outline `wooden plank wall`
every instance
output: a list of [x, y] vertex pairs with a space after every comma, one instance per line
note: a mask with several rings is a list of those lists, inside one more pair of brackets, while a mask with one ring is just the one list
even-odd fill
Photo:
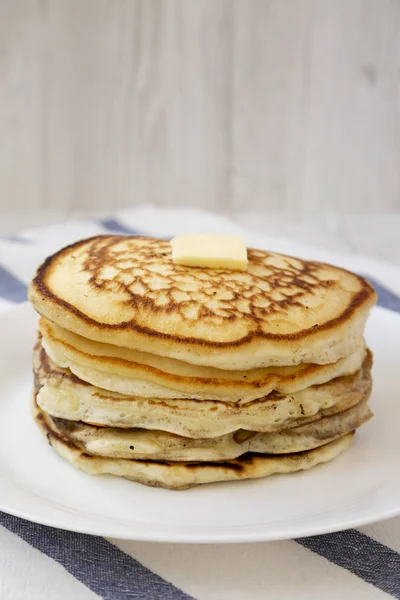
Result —
[[230, 212], [243, 210], [364, 212], [400, 209], [400, 130], [399, 126], [400, 32], [400, 3], [395, 0], [0, 0], [0, 209], [12, 211], [103, 209], [130, 206], [145, 202], [166, 205], [193, 205]]

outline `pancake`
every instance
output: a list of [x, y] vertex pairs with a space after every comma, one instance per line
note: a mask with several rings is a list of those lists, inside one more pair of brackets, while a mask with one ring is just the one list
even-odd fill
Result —
[[353, 440], [353, 432], [312, 450], [284, 455], [266, 455], [247, 453], [236, 459], [222, 462], [201, 462], [189, 463], [181, 462], [133, 460], [93, 456], [83, 451], [75, 444], [59, 433], [51, 418], [37, 406], [33, 393], [32, 411], [38, 427], [49, 443], [60, 456], [76, 467], [92, 475], [110, 474], [152, 486], [178, 490], [186, 489], [201, 484], [223, 481], [239, 480], [261, 478], [280, 473], [290, 473], [309, 469], [319, 464], [331, 461], [347, 449]]
[[369, 409], [366, 398], [352, 408], [336, 415], [323, 418], [319, 421], [277, 433], [256, 433], [242, 430], [216, 438], [202, 439], [192, 439], [157, 430], [133, 429], [124, 430], [106, 427], [100, 427], [53, 417], [51, 419], [53, 428], [58, 434], [72, 442], [83, 451], [91, 455], [116, 458], [143, 460], [160, 460], [194, 462], [232, 460], [248, 452], [267, 454], [284, 454], [309, 450], [328, 443], [353, 431], [371, 418], [372, 414]]
[[213, 438], [243, 429], [260, 432], [279, 431], [344, 411], [354, 406], [369, 394], [371, 387], [371, 376], [372, 356], [369, 352], [361, 370], [352, 375], [338, 378], [324, 384], [314, 386], [290, 395], [273, 392], [262, 399], [245, 404], [203, 400], [145, 398], [118, 394], [100, 389], [81, 381], [68, 370], [60, 368], [49, 359], [39, 341], [34, 352], [34, 367], [37, 383], [41, 388], [38, 395], [38, 404], [45, 411], [55, 417], [110, 427], [155, 429], [193, 438]]
[[42, 264], [30, 286], [29, 297], [35, 309], [43, 316], [66, 329], [89, 339], [180, 360], [186, 363], [229, 370], [243, 370], [271, 366], [288, 366], [304, 363], [331, 364], [357, 351], [362, 345], [363, 332], [369, 311], [376, 301], [376, 295], [371, 285], [361, 277], [336, 267], [259, 250], [248, 249], [248, 270], [244, 272], [179, 266], [172, 263], [170, 242], [151, 238], [118, 236], [100, 236], [73, 244], [50, 257]]
[[81, 379], [98, 387], [123, 394], [147, 397], [205, 399], [244, 403], [263, 397], [274, 391], [289, 394], [311, 386], [327, 382], [337, 377], [353, 374], [360, 369], [366, 355], [366, 349], [364, 344], [353, 354], [329, 365], [304, 364], [288, 367], [268, 367], [243, 371], [231, 371], [191, 365], [176, 360], [85, 339], [41, 318], [39, 325], [39, 329], [43, 337], [42, 342], [47, 353], [58, 366], [68, 368]]
[[281, 454], [300, 452], [318, 447], [329, 442], [339, 438], [353, 431], [371, 419], [373, 415], [368, 406], [369, 394], [360, 402], [351, 408], [337, 414], [324, 417], [320, 420], [291, 429], [273, 433], [260, 433], [249, 440], [249, 451], [256, 453]]

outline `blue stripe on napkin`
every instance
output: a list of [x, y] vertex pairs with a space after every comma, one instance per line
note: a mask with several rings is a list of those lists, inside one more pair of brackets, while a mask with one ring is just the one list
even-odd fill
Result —
[[0, 512], [0, 524], [19, 536], [28, 543], [60, 564], [72, 575], [91, 590], [105, 600], [193, 600], [189, 596], [142, 565], [134, 559], [103, 538], [61, 530], [37, 524]]
[[3, 267], [0, 264], [0, 297], [10, 301], [18, 303], [26, 301], [27, 297], [27, 287], [18, 279]]
[[105, 219], [98, 221], [98, 224], [104, 229], [109, 232], [127, 235], [139, 235], [139, 232], [127, 226], [114, 218]]
[[[115, 219], [104, 219], [102, 220], [96, 221], [97, 225], [101, 226], [104, 230], [110, 233], [114, 233], [122, 235], [151, 236], [151, 233], [140, 231], [132, 228], [126, 225], [120, 221]], [[171, 238], [158, 235], [156, 237], [163, 240], [168, 240]]]
[[299, 544], [339, 566], [348, 570], [366, 582], [371, 584], [395, 598], [400, 600], [400, 554], [355, 529], [351, 529], [333, 534], [320, 535], [306, 538], [300, 538], [296, 540]]
[[395, 312], [400, 312], [400, 297], [385, 287], [376, 280], [368, 276], [364, 277], [372, 284], [376, 291], [378, 296], [378, 305]]
[[0, 238], [4, 241], [19, 244], [32, 244], [32, 240], [18, 236], [19, 235], [15, 235], [13, 236], [9, 236], [3, 237], [3, 236]]

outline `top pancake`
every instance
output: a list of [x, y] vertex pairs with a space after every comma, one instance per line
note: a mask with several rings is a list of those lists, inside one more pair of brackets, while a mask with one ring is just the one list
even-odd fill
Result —
[[178, 359], [187, 363], [233, 370], [255, 368], [274, 365], [281, 366], [311, 362], [319, 364], [332, 363], [353, 352], [360, 346], [367, 316], [376, 299], [375, 291], [366, 280], [345, 270], [321, 263], [307, 261], [259, 250], [248, 250], [248, 270], [244, 272], [179, 266], [172, 263], [170, 242], [151, 238], [116, 236], [100, 236], [76, 243], [49, 257], [38, 270], [29, 290], [30, 300], [39, 313], [60, 326], [89, 339]]

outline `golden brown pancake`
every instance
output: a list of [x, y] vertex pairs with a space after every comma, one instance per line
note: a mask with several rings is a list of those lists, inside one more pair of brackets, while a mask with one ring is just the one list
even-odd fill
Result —
[[353, 375], [338, 378], [324, 384], [314, 386], [287, 396], [274, 392], [262, 399], [245, 404], [216, 401], [180, 399], [163, 399], [128, 396], [106, 391], [83, 382], [68, 370], [57, 367], [45, 353], [39, 342], [34, 353], [34, 368], [37, 384], [41, 388], [37, 398], [39, 406], [54, 417], [113, 427], [130, 428], [135, 427], [160, 430], [193, 438], [213, 438], [242, 429], [261, 432], [272, 432], [290, 428], [347, 410], [370, 394], [372, 355], [368, 353], [362, 369]]
[[370, 308], [376, 303], [376, 295], [370, 284], [361, 277], [336, 267], [259, 250], [248, 250], [248, 270], [244, 272], [186, 267], [172, 263], [170, 242], [151, 238], [112, 236], [101, 236], [76, 243], [49, 257], [38, 270], [30, 287], [29, 296], [34, 307], [43, 316], [66, 329], [89, 339], [176, 359], [192, 364], [231, 370], [243, 370], [274, 365], [283, 366], [305, 363], [331, 364], [354, 352], [361, 346], [365, 324]]
[[204, 399], [246, 403], [263, 397], [275, 390], [283, 394], [290, 394], [314, 385], [325, 383], [335, 378], [356, 373], [361, 367], [367, 352], [364, 344], [355, 353], [341, 359], [333, 364], [319, 365], [307, 363], [286, 367], [267, 367], [243, 371], [231, 371], [193, 365], [172, 359], [85, 339], [62, 328], [42, 318], [39, 324], [39, 329], [43, 337], [42, 342], [47, 353], [58, 366], [69, 369], [82, 380], [104, 389], [127, 395], [134, 395], [142, 397]]
[[63, 419], [51, 418], [55, 430], [61, 435], [75, 444], [86, 453], [105, 457], [141, 460], [160, 460], [194, 462], [232, 460], [248, 452], [267, 454], [286, 454], [305, 451], [321, 446], [353, 431], [372, 418], [366, 398], [355, 406], [341, 413], [321, 419], [312, 423], [276, 433], [259, 433], [242, 430], [214, 438], [195, 439], [179, 436], [158, 430], [134, 429], [123, 429], [95, 426]]
[[331, 461], [347, 449], [353, 440], [353, 432], [315, 449], [304, 452], [281, 455], [265, 455], [248, 453], [236, 459], [222, 462], [197, 462], [193, 463], [160, 461], [147, 461], [112, 458], [91, 455], [85, 452], [58, 431], [52, 419], [38, 407], [35, 401], [35, 392], [32, 396], [32, 411], [36, 422], [40, 430], [50, 444], [59, 455], [76, 467], [92, 475], [109, 474], [125, 478], [151, 486], [180, 490], [206, 483], [260, 478], [279, 473], [290, 473], [309, 469], [319, 464]]

